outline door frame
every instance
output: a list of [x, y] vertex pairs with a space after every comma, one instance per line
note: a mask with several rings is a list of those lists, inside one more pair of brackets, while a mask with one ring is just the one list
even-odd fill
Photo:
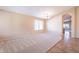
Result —
[[[63, 14], [62, 17], [62, 39], [64, 39], [64, 32], [63, 28], [64, 20], [64, 16], [69, 15], [71, 18], [71, 31], [72, 29], [72, 15], [71, 15], [67, 13], [65, 14]], [[70, 33], [72, 34], [72, 32]], [[71, 36], [72, 36], [73, 35], [71, 35]]]

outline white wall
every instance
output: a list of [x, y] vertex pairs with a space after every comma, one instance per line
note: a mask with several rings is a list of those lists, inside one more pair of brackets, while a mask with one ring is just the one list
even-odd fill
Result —
[[57, 16], [52, 19], [48, 20], [47, 27], [49, 32], [53, 32], [60, 33], [62, 29], [62, 20], [60, 16]]
[[[61, 34], [62, 30], [62, 19], [60, 15], [57, 16], [47, 21], [47, 26], [48, 32], [52, 33], [56, 35], [55, 37], [61, 37], [62, 32]], [[62, 38], [58, 39], [59, 40]], [[53, 37], [53, 36], [52, 35], [52, 37]]]

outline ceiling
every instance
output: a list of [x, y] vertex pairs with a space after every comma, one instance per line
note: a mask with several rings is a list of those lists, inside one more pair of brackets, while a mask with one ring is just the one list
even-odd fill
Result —
[[0, 6], [0, 9], [3, 9], [9, 11], [23, 14], [33, 16], [40, 18], [44, 18], [45, 19], [50, 18], [55, 15], [64, 11], [70, 8], [72, 8], [72, 6]]

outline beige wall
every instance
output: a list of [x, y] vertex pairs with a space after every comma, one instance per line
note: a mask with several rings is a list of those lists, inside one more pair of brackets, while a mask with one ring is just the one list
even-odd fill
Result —
[[76, 38], [79, 38], [79, 7], [76, 7]]
[[[35, 32], [34, 29], [34, 22], [36, 18], [32, 16], [29, 16], [16, 13], [6, 11], [2, 10], [0, 10], [0, 35], [4, 35], [2, 36], [6, 35], [4, 36], [8, 35], [7, 36], [18, 34], [21, 33], [34, 33]], [[41, 21], [43, 21], [42, 19]]]

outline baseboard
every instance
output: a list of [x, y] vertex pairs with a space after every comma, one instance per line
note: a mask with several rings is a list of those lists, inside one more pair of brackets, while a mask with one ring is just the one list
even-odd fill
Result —
[[59, 43], [62, 39], [60, 40], [53, 46], [49, 48], [46, 52], [47, 53], [49, 53], [50, 50]]
[[72, 37], [72, 39], [79, 39], [78, 37]]

